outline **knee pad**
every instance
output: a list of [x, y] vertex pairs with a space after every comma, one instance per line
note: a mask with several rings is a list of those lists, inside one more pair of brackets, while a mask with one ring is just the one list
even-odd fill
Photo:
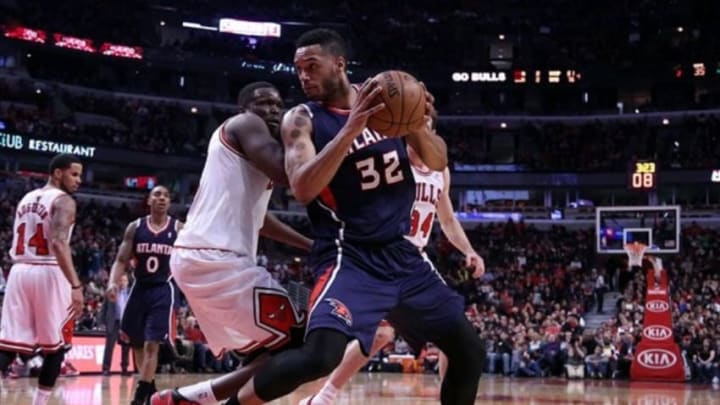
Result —
[[60, 373], [62, 362], [64, 358], [64, 354], [61, 350], [54, 353], [46, 354], [40, 372], [38, 381], [40, 386], [47, 387], [54, 387], [56, 381]]

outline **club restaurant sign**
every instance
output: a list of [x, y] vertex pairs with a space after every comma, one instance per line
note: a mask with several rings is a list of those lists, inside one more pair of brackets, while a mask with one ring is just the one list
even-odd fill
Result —
[[23, 135], [4, 132], [0, 131], [0, 150], [5, 149], [40, 152], [53, 154], [62, 153], [66, 153], [73, 154], [78, 156], [91, 158], [95, 157], [96, 147], [92, 146], [72, 143], [60, 142], [56, 142], [42, 139], [38, 139]]

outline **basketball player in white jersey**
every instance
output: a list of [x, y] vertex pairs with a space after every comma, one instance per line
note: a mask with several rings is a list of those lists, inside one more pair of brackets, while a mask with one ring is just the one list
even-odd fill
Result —
[[60, 371], [64, 353], [69, 347], [72, 331], [62, 332], [83, 309], [83, 286], [74, 268], [69, 242], [76, 213], [76, 204], [70, 194], [75, 193], [81, 183], [82, 165], [76, 156], [68, 154], [59, 154], [50, 161], [48, 183], [44, 187], [31, 191], [23, 197], [17, 206], [13, 229], [13, 241], [10, 253], [13, 263], [9, 274], [0, 323], [0, 370], [5, 370], [16, 354], [32, 355], [40, 351], [45, 355], [32, 405], [47, 404]]
[[[216, 130], [210, 139], [207, 158], [195, 199], [189, 211], [185, 226], [178, 236], [170, 260], [172, 275], [185, 295], [214, 354], [220, 356], [224, 351], [233, 350], [245, 354], [276, 350], [288, 344], [294, 331], [304, 332], [304, 316], [298, 312], [285, 291], [265, 268], [257, 266], [256, 254], [259, 234], [304, 250], [309, 250], [313, 242], [281, 222], [267, 211], [273, 183], [287, 184], [283, 149], [279, 139], [282, 101], [276, 88], [269, 83], [257, 82], [246, 86], [239, 94], [240, 114], [229, 119]], [[150, 404], [214, 404], [235, 394], [249, 378], [253, 367], [246, 367], [220, 378], [173, 390], [166, 390], [152, 396]]]
[[[451, 243], [465, 255], [465, 264], [468, 269], [472, 269], [474, 278], [480, 278], [485, 272], [484, 261], [471, 245], [461, 225], [455, 216], [453, 207], [449, 196], [450, 174], [447, 168], [442, 172], [429, 170], [412, 148], [408, 147], [408, 152], [416, 185], [416, 196], [411, 216], [411, 229], [406, 237], [422, 251], [427, 245], [436, 213], [442, 230]], [[353, 340], [347, 347], [343, 360], [330, 376], [319, 392], [300, 401], [300, 405], [330, 405], [334, 403], [340, 390], [369, 359], [363, 355], [357, 340]], [[378, 328], [369, 358], [370, 358], [394, 339], [394, 328], [384, 321]], [[443, 377], [448, 360], [441, 352], [440, 361], [440, 373]]]

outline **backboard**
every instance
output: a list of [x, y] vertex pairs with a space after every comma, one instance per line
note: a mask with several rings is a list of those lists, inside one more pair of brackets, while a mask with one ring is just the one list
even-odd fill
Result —
[[615, 207], [596, 207], [596, 248], [598, 253], [605, 254], [625, 254], [624, 245], [633, 242], [639, 242], [648, 245], [647, 253], [661, 254], [666, 253], [678, 253], [680, 245], [680, 206], [617, 206]]

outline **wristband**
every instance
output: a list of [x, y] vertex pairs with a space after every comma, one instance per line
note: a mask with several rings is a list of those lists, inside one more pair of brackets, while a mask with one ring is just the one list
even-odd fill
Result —
[[83, 287], [83, 285], [81, 284], [76, 286], [71, 286], [72, 288], [72, 290], [82, 289]]

